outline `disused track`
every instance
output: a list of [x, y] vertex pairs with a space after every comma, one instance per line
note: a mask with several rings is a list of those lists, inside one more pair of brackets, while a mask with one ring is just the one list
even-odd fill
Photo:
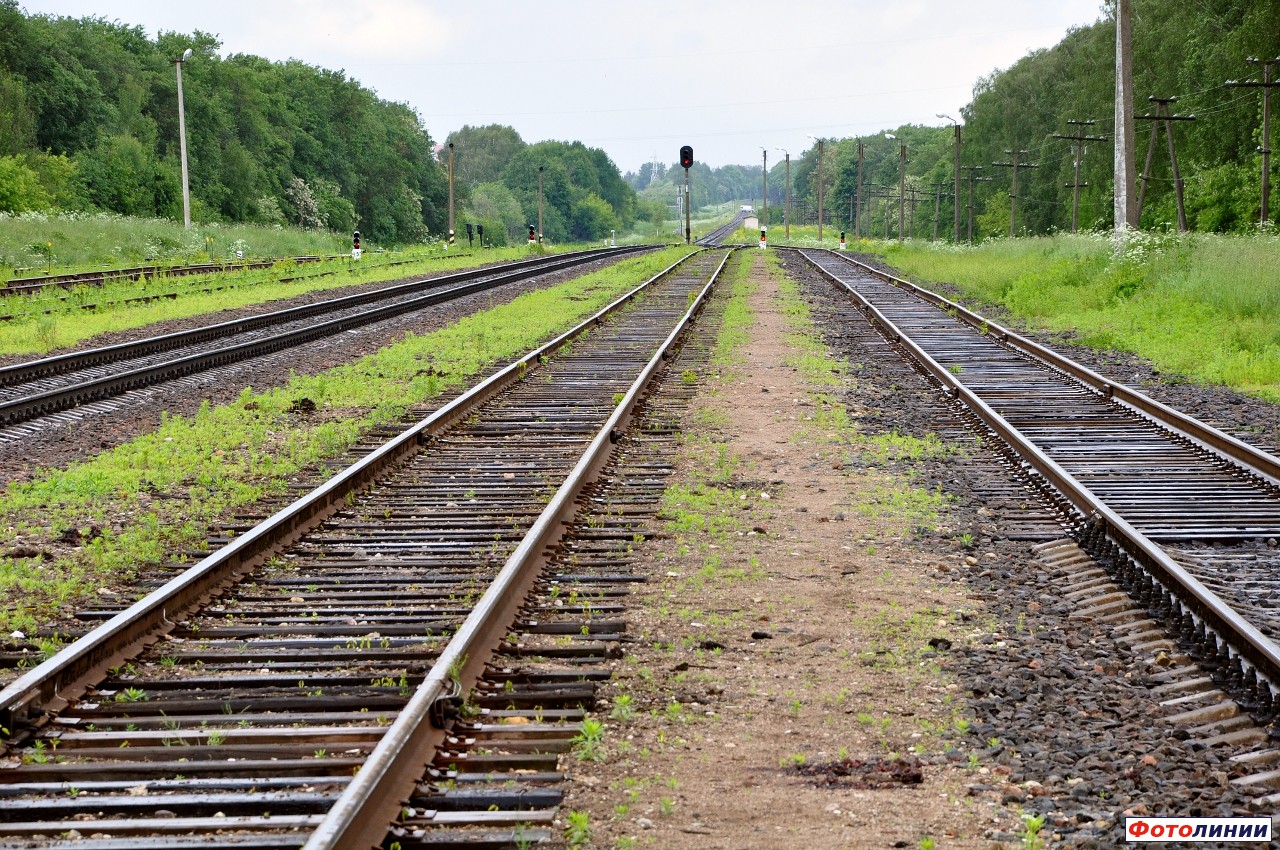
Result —
[[[361, 847], [381, 841], [389, 823], [418, 787], [399, 840], [439, 847], [478, 836], [435, 835], [427, 827], [506, 822], [506, 843], [520, 842], [535, 814], [491, 814], [504, 801], [524, 810], [549, 802], [548, 792], [532, 788], [516, 795], [498, 788], [450, 788], [496, 771], [539, 774], [542, 746], [565, 748], [585, 699], [580, 669], [546, 669], [548, 659], [599, 656], [619, 629], [608, 600], [630, 577], [611, 573], [617, 560], [599, 552], [623, 547], [635, 533], [634, 511], [625, 505], [602, 509], [567, 543], [563, 532], [583, 493], [592, 502], [610, 490], [655, 489], [647, 474], [662, 460], [632, 455], [623, 465], [633, 473], [600, 479], [611, 442], [623, 437], [641, 394], [705, 299], [726, 255], [702, 252], [651, 283], [625, 316], [581, 339], [567, 335], [514, 364], [273, 517], [271, 527], [257, 526], [126, 611], [108, 612], [104, 635], [87, 637], [0, 692], [0, 712], [24, 745], [0, 771], [0, 838], [14, 846], [141, 847]], [[485, 664], [509, 629], [543, 563], [553, 564], [554, 580], [586, 582], [565, 597], [544, 582], [544, 602], [527, 605], [505, 655], [544, 660], [537, 676]], [[456, 752], [467, 740], [446, 741], [438, 727], [479, 681], [463, 712], [472, 724], [453, 731], [508, 742], [506, 755]], [[448, 743], [433, 770], [423, 774], [435, 743]], [[536, 712], [542, 723], [503, 723]], [[418, 784], [426, 775], [448, 780], [431, 787]], [[622, 305], [616, 304], [583, 326], [593, 326]], [[141, 645], [153, 643], [139, 659], [127, 660]], [[461, 807], [472, 815], [439, 816]], [[551, 356], [572, 343], [572, 355]]]
[[523, 261], [496, 268], [480, 269], [436, 277], [161, 336], [47, 358], [0, 369], [0, 425], [10, 426], [155, 384], [282, 350], [497, 286], [631, 252], [637, 248], [622, 248], [576, 252]]
[[1085, 549], [1114, 571], [1118, 583], [1170, 629], [1194, 659], [1264, 723], [1275, 719], [1280, 681], [1280, 616], [1272, 600], [1280, 556], [1263, 542], [1280, 536], [1280, 460], [1095, 373], [952, 302], [834, 252], [802, 251], [801, 255], [831, 281], [854, 297], [869, 320], [960, 404], [970, 420], [1008, 445], [1021, 474], [1060, 508], [1065, 522]]
[[730, 222], [715, 229], [696, 241], [696, 244], [711, 247], [717, 247], [723, 245], [725, 239], [741, 227], [746, 218], [745, 213], [739, 212]]
[[[189, 294], [204, 294], [255, 285], [236, 278], [250, 271], [263, 268], [281, 268], [276, 262], [260, 266], [216, 268], [205, 272], [189, 272], [185, 274], [208, 274], [208, 282], [184, 285], [178, 289], [164, 291], [164, 270], [151, 277], [122, 277], [114, 279], [136, 284], [132, 291], [138, 294], [89, 301], [85, 294], [84, 286], [99, 287], [103, 282], [88, 284], [60, 283], [55, 286], [66, 290], [64, 294], [54, 298], [37, 301], [36, 306], [49, 305], [37, 313], [47, 315], [77, 310], [85, 311], [165, 300], [173, 300]], [[278, 284], [331, 276], [347, 271], [351, 266], [344, 264], [338, 268], [306, 268], [316, 262], [342, 259], [336, 257], [293, 258], [286, 262], [296, 262], [302, 267], [294, 273], [269, 277], [272, 282]], [[419, 255], [410, 258], [388, 259], [375, 255], [360, 261], [358, 268], [363, 271], [388, 268], [468, 255], [464, 254], [438, 254], [429, 256]], [[35, 313], [24, 303], [21, 312], [0, 313], [0, 321], [13, 321], [21, 317], [29, 318]], [[15, 292], [0, 289], [0, 298], [17, 295], [22, 298], [32, 293], [21, 291]], [[18, 306], [18, 302], [7, 302], [10, 311]], [[47, 285], [35, 291], [46, 291], [55, 285]]]
[[[167, 265], [156, 264], [122, 268], [40, 275], [21, 278], [12, 278], [0, 288], [0, 297], [15, 295], [31, 295], [53, 288], [73, 289], [79, 287], [100, 286], [110, 282], [123, 281], [143, 281], [163, 276], [184, 276], [233, 272], [270, 268], [283, 260], [268, 258], [267, 259]], [[340, 259], [341, 255], [305, 255], [287, 258], [285, 261], [300, 265]]]

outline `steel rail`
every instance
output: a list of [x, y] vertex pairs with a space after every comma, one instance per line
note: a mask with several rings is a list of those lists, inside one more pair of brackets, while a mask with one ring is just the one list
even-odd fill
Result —
[[630, 422], [642, 392], [670, 356], [675, 345], [705, 303], [730, 255], [730, 250], [596, 434], [583, 455], [504, 564], [494, 580], [435, 661], [424, 680], [306, 844], [303, 850], [351, 850], [382, 845], [386, 832], [424, 768], [423, 751], [440, 732], [430, 723], [433, 705], [465, 691], [480, 676], [493, 651], [509, 629], [549, 552], [563, 535], [576, 510], [575, 500], [596, 478], [610, 456], [612, 445]]
[[76, 286], [103, 285], [108, 280], [135, 280], [161, 275], [184, 276], [242, 271], [269, 268], [279, 262], [286, 261], [302, 264], [342, 259], [347, 255], [304, 255], [292, 257], [256, 260], [242, 260], [169, 266], [155, 265], [33, 276], [21, 278], [12, 278], [0, 288], [0, 297], [11, 295], [24, 295], [53, 287], [72, 288]]
[[[495, 279], [490, 277], [444, 289], [435, 289], [425, 295], [289, 331], [175, 359], [0, 403], [0, 423], [10, 425], [99, 399], [115, 396], [124, 392], [288, 348], [354, 328], [485, 290], [526, 275], [527, 271], [507, 274]], [[547, 267], [538, 267], [537, 272], [542, 274]], [[564, 268], [566, 264], [557, 264], [554, 268]]]
[[123, 657], [129, 656], [168, 631], [180, 619], [289, 544], [344, 505], [347, 495], [368, 486], [380, 475], [420, 450], [421, 446], [523, 377], [527, 368], [560, 349], [631, 302], [639, 294], [693, 256], [693, 252], [621, 296], [578, 325], [506, 366], [220, 549], [195, 564], [0, 690], [0, 724], [14, 734], [38, 721], [39, 715], [62, 708]]
[[534, 269], [544, 273], [587, 262], [600, 257], [617, 255], [642, 250], [646, 247], [629, 246], [615, 249], [594, 249], [520, 261], [496, 269], [492, 267], [471, 270], [419, 280], [371, 291], [313, 303], [158, 336], [35, 360], [0, 368], [0, 386], [7, 386], [99, 365], [165, 351], [277, 324], [450, 284], [498, 276], [495, 284], [516, 279]]
[[[1184, 602], [1201, 621], [1218, 634], [1233, 637], [1232, 648], [1269, 681], [1280, 684], [1280, 648], [1168, 555], [1164, 549], [1140, 532], [1017, 430], [953, 374], [941, 365], [857, 290], [814, 262], [802, 252], [801, 256], [825, 277], [850, 294], [870, 321], [879, 326], [892, 343], [901, 345], [922, 368], [1012, 448], [1014, 452], [1068, 500], [1084, 523], [1102, 523], [1116, 543], [1153, 573], [1153, 577]], [[958, 311], [964, 309], [930, 292], [934, 304]], [[877, 271], [876, 276], [900, 286], [906, 282]], [[845, 257], [840, 257], [868, 271], [869, 267]], [[914, 295], [927, 291], [909, 284]], [[965, 311], [980, 322], [984, 321], [978, 314]], [[988, 328], [998, 335], [995, 326], [987, 322]], [[1054, 360], [1067, 361], [1058, 354]]]
[[1232, 461], [1271, 484], [1280, 485], [1280, 459], [1222, 431], [1161, 403], [1123, 384], [1115, 382], [1056, 352], [1008, 329], [957, 303], [908, 281], [877, 269], [838, 252], [826, 252], [945, 310], [975, 328], [982, 329], [1010, 347], [1075, 378], [1096, 392], [1127, 407], [1198, 445]]

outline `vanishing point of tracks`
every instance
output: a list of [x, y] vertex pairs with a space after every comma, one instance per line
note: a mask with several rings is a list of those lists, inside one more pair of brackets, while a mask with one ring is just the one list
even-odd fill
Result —
[[[102, 611], [103, 625], [0, 691], [0, 716], [21, 759], [0, 768], [0, 841], [8, 846], [145, 847], [365, 847], [393, 840], [402, 847], [493, 846], [545, 838], [558, 793], [547, 786], [591, 698], [586, 663], [609, 655], [620, 630], [615, 598], [632, 578], [618, 568], [619, 554], [635, 541], [635, 511], [661, 492], [652, 479], [662, 463], [627, 426], [648, 405], [644, 391], [664, 369], [724, 265], [727, 251], [702, 251], [670, 268], [575, 329], [494, 375], [123, 611]], [[627, 444], [626, 474], [605, 464]], [[571, 521], [581, 511], [589, 518], [574, 530]]]
[[425, 279], [166, 335], [41, 359], [0, 369], [0, 437], [20, 438], [37, 424], [20, 427], [24, 423], [84, 405], [98, 404], [130, 391], [293, 347], [514, 281], [569, 268], [637, 249], [624, 248], [575, 252]]

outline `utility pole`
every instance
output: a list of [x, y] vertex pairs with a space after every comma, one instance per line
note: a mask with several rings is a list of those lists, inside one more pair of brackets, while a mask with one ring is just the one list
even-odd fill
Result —
[[954, 126], [954, 159], [953, 168], [954, 184], [953, 195], [954, 201], [953, 208], [953, 243], [958, 244], [960, 240], [960, 215], [959, 211], [961, 156], [961, 125], [957, 122]]
[[778, 148], [785, 154], [785, 171], [786, 193], [784, 216], [785, 235], [788, 240], [790, 239], [791, 201], [791, 184], [789, 170], [789, 150]]
[[1117, 252], [1122, 249], [1126, 230], [1139, 228], [1140, 220], [1134, 198], [1135, 171], [1134, 152], [1135, 148], [1134, 131], [1131, 117], [1133, 110], [1131, 0], [1116, 0], [1116, 83], [1114, 115], [1115, 125], [1114, 170], [1114, 247]]
[[1018, 194], [1018, 173], [1020, 168], [1037, 168], [1039, 164], [1019, 162], [1020, 156], [1029, 155], [1030, 151], [1026, 150], [1014, 150], [1006, 149], [1005, 153], [1011, 156], [1011, 162], [993, 162], [992, 165], [996, 167], [1007, 167], [1012, 169], [1012, 179], [1010, 200], [1011, 208], [1010, 237], [1016, 237], [1016, 217]]
[[935, 190], [935, 212], [933, 220], [933, 225], [932, 242], [938, 241], [938, 229], [940, 214], [940, 202], [942, 194], [942, 189], [946, 184], [942, 182], [936, 182], [932, 184]]
[[455, 229], [454, 224], [454, 142], [448, 142], [449, 158], [448, 185], [448, 244], [452, 246]]
[[1159, 126], [1163, 122], [1166, 133], [1176, 200], [1179, 232], [1184, 232], [1188, 230], [1184, 207], [1183, 184], [1179, 171], [1172, 131], [1172, 121], [1195, 121], [1195, 115], [1169, 114], [1169, 104], [1177, 102], [1178, 98], [1174, 96], [1164, 98], [1149, 96], [1148, 101], [1156, 104], [1156, 114], [1134, 115], [1135, 120], [1149, 120], [1153, 123], [1138, 201], [1137, 210], [1139, 221], [1143, 209], [1146, 191], [1149, 182], [1154, 150]]
[[847, 231], [854, 231], [856, 220], [855, 192], [850, 192], [850, 204], [849, 223], [847, 227]]
[[911, 192], [909, 201], [910, 207], [908, 225], [908, 233], [912, 239], [915, 235], [915, 228], [914, 224], [917, 204], [920, 200], [918, 189], [913, 185]]
[[900, 170], [899, 179], [898, 241], [902, 242], [904, 238], [905, 189], [905, 175], [907, 160], [907, 144], [900, 144], [899, 161]]
[[1280, 81], [1272, 81], [1271, 76], [1272, 65], [1280, 64], [1280, 57], [1261, 60], [1255, 57], [1249, 57], [1245, 60], [1251, 64], [1260, 64], [1263, 68], [1263, 78], [1261, 82], [1253, 80], [1237, 81], [1227, 81], [1227, 87], [1260, 87], [1263, 92], [1263, 120], [1261, 144], [1259, 148], [1262, 157], [1261, 178], [1261, 205], [1260, 226], [1266, 228], [1269, 222], [1270, 168], [1270, 99], [1271, 89], [1280, 87]]
[[538, 166], [538, 242], [540, 246], [543, 241], [543, 170], [543, 166]]
[[767, 163], [767, 149], [762, 147], [763, 166], [762, 179], [763, 177], [762, 202], [762, 215], [761, 224], [767, 227], [768, 222], [767, 211], [767, 174], [768, 170]]
[[[862, 189], [863, 179], [863, 170], [865, 150], [864, 143], [860, 141], [857, 144], [857, 149], [858, 163], [857, 172], [856, 193], [858, 197], [858, 206], [861, 206]], [[861, 237], [861, 229], [859, 220], [855, 217], [855, 225], [854, 230], [857, 237]]]
[[817, 174], [818, 180], [817, 209], [817, 219], [818, 241], [821, 242], [823, 237], [823, 194], [824, 190], [823, 185], [823, 139], [817, 138], [818, 154], [818, 165]]
[[964, 168], [969, 172], [968, 179], [967, 224], [967, 242], [973, 243], [973, 223], [974, 203], [973, 199], [974, 185], [977, 182], [991, 182], [994, 178], [977, 176], [977, 172], [983, 171], [983, 166], [965, 166]]
[[187, 48], [179, 59], [175, 60], [179, 121], [180, 149], [180, 165], [182, 182], [183, 198], [184, 228], [191, 229], [191, 209], [188, 172], [188, 162], [185, 123], [185, 113], [183, 96], [182, 69], [185, 61], [189, 60], [193, 53], [192, 49]]
[[1053, 134], [1053, 138], [1073, 141], [1074, 159], [1074, 184], [1066, 184], [1073, 187], [1073, 199], [1071, 233], [1076, 233], [1078, 229], [1078, 216], [1080, 189], [1088, 183], [1081, 183], [1081, 167], [1085, 141], [1106, 141], [1109, 137], [1105, 135], [1089, 135], [1084, 131], [1084, 127], [1096, 125], [1096, 121], [1068, 119], [1066, 123], [1077, 128], [1076, 133], [1072, 135]]

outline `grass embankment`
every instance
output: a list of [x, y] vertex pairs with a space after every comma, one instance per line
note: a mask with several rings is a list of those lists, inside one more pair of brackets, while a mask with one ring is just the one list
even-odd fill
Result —
[[1277, 236], [1164, 235], [1136, 234], [1122, 257], [1114, 257], [1108, 236], [1086, 235], [991, 241], [975, 247], [920, 243], [878, 246], [878, 252], [913, 281], [946, 281], [959, 286], [967, 302], [1001, 305], [1030, 328], [1074, 332], [1083, 346], [1126, 351], [1148, 359], [1161, 371], [1208, 384], [1221, 384], [1280, 403], [1280, 243]]
[[[555, 287], [531, 293], [430, 334], [410, 336], [376, 354], [314, 376], [296, 376], [284, 387], [261, 392], [245, 391], [235, 404], [201, 410], [194, 418], [167, 417], [156, 431], [63, 471], [52, 471], [33, 482], [9, 486], [0, 496], [0, 545], [8, 555], [0, 559], [0, 595], [12, 601], [0, 614], [0, 634], [19, 629], [30, 632], [87, 600], [101, 586], [128, 583], [146, 566], [163, 561], [170, 553], [201, 546], [209, 526], [234, 508], [284, 491], [287, 478], [310, 464], [342, 453], [370, 426], [397, 419], [410, 406], [464, 385], [480, 372], [523, 353], [564, 330], [686, 253], [686, 249], [675, 248], [622, 262]], [[303, 397], [315, 403], [318, 412], [309, 416], [291, 410]]]
[[0, 280], [21, 276], [157, 262], [165, 263], [196, 262], [233, 258], [238, 250], [248, 257], [285, 257], [349, 252], [350, 234], [246, 224], [200, 224], [185, 230], [180, 223], [165, 219], [133, 218], [110, 213], [74, 213], [52, 214], [32, 212], [17, 214], [0, 214]]
[[[0, 298], [0, 314], [13, 314], [13, 321], [0, 323], [0, 354], [47, 353], [58, 347], [69, 346], [102, 333], [126, 330], [156, 323], [294, 297], [300, 294], [407, 277], [440, 274], [490, 263], [526, 259], [530, 249], [523, 247], [445, 254], [425, 249], [382, 257], [368, 254], [359, 262], [340, 260], [300, 266], [289, 260], [270, 268], [219, 275], [198, 275], [156, 279], [143, 282], [118, 282], [99, 287], [78, 287], [70, 292], [55, 287], [34, 295]], [[418, 260], [404, 265], [385, 265], [388, 260], [411, 258]], [[127, 302], [132, 298], [167, 295], [148, 302]], [[281, 277], [301, 277], [283, 283]], [[84, 305], [102, 305], [86, 310]]]

